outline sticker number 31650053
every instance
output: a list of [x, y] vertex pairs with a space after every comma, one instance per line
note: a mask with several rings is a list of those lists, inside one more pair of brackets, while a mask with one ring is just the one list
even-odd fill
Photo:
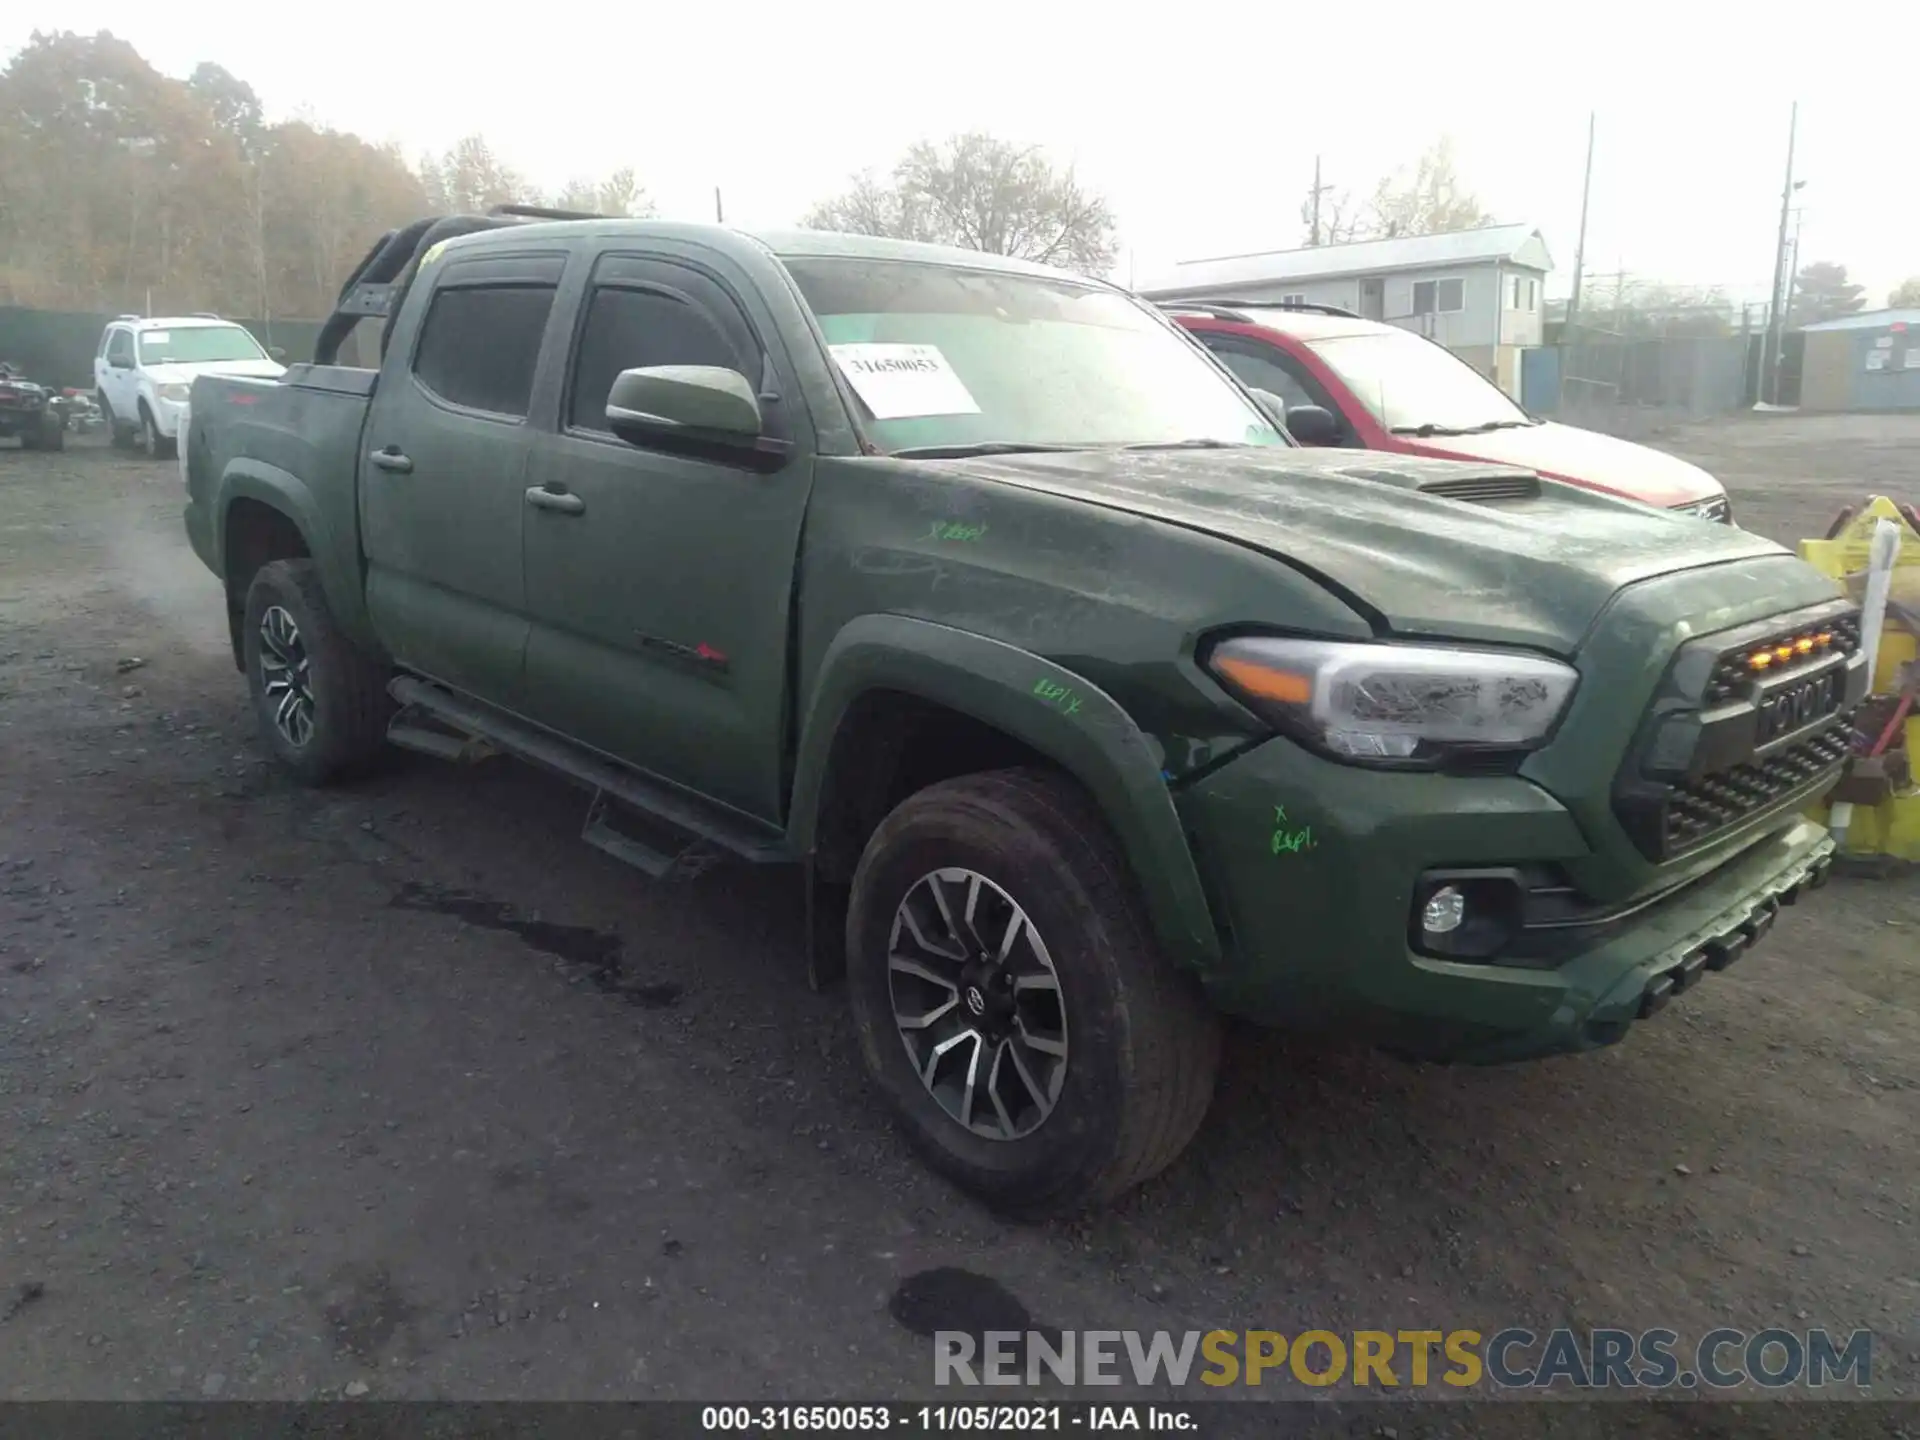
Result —
[[834, 361], [877, 420], [980, 413], [979, 406], [937, 346], [894, 343], [859, 343], [829, 346]]

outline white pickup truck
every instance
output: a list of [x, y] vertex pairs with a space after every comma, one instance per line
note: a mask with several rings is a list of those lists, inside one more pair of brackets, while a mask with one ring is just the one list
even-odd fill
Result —
[[242, 325], [212, 315], [148, 318], [120, 316], [106, 326], [95, 358], [96, 395], [115, 444], [138, 443], [150, 458], [162, 459], [172, 451], [181, 433], [190, 387], [195, 376], [208, 373], [275, 378], [285, 373], [281, 350], [267, 351]]

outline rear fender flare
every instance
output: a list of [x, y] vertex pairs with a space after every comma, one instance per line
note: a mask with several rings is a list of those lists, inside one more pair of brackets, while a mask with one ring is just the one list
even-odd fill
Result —
[[1203, 973], [1219, 966], [1222, 946], [1155, 747], [1113, 698], [1077, 674], [1015, 646], [935, 623], [897, 615], [867, 615], [842, 628], [824, 655], [802, 723], [788, 833], [794, 854], [812, 856], [831, 747], [841, 722], [862, 694], [878, 689], [902, 692], [966, 715], [1023, 742], [1073, 775], [1092, 795], [1126, 854], [1163, 951], [1177, 964]]
[[379, 647], [367, 613], [356, 556], [330, 528], [309, 487], [291, 472], [254, 459], [242, 458], [230, 462], [221, 478], [213, 541], [222, 578], [231, 582], [229, 558], [226, 551], [230, 513], [235, 500], [253, 500], [283, 514], [297, 528], [316, 567], [333, 619], [356, 642], [377, 651]]

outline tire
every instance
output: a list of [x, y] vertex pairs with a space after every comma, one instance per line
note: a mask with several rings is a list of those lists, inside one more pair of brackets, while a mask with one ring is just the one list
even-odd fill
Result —
[[40, 448], [39, 437], [31, 427], [19, 432], [18, 437], [20, 448], [24, 451], [33, 451]]
[[[367, 772], [382, 758], [392, 705], [385, 688], [389, 672], [359, 649], [338, 628], [329, 612], [314, 562], [302, 559], [273, 561], [259, 569], [248, 590], [243, 615], [243, 655], [249, 688], [263, 739], [283, 766], [303, 784], [318, 787]], [[268, 690], [290, 659], [297, 668], [304, 659], [304, 707], [297, 692], [284, 729], [277, 715], [289, 695]], [[268, 639], [269, 623], [277, 639]], [[304, 728], [297, 717], [305, 710]]]
[[43, 428], [36, 440], [34, 448], [49, 452], [61, 452], [65, 449], [66, 427], [56, 418], [49, 421]]
[[160, 434], [150, 409], [143, 403], [139, 411], [140, 422], [138, 434], [139, 448], [146, 458], [153, 461], [160, 461], [173, 457], [173, 442]]
[[[1160, 956], [1120, 850], [1090, 799], [1066, 778], [1034, 768], [973, 774], [931, 786], [905, 800], [875, 831], [855, 873], [847, 925], [849, 1000], [867, 1067], [910, 1141], [932, 1167], [996, 1209], [1032, 1219], [1107, 1203], [1165, 1168], [1182, 1152], [1205, 1116], [1219, 1067], [1220, 1025], [1192, 981]], [[1011, 1001], [992, 972], [941, 961], [898, 914], [904, 905], [928, 942], [943, 943], [928, 881], [945, 890], [950, 912], [962, 916], [973, 879], [938, 881], [941, 869], [979, 876], [976, 949], [1001, 945], [1013, 904], [1027, 917], [1012, 947], [1027, 999]], [[945, 1099], [921, 1079], [921, 1062], [964, 1012], [980, 1039], [958, 1041], [933, 1071]], [[998, 1136], [981, 1133], [956, 1119], [966, 1062], [978, 1055], [972, 1115]], [[1009, 1002], [1022, 1014], [1019, 1030], [1065, 1049], [1059, 1056], [1005, 1038]], [[982, 1091], [988, 1047], [1027, 1056], [1000, 1059], [998, 1086]], [[896, 1006], [917, 1019], [945, 1011], [941, 1021], [908, 1031], [896, 1025]], [[922, 970], [902, 972], [892, 956], [917, 952]], [[1052, 1109], [1043, 1114], [1042, 1089], [1053, 1093]]]

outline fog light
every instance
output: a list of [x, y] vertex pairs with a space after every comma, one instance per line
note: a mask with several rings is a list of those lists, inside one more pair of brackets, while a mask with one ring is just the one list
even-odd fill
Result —
[[1445, 935], [1457, 930], [1465, 919], [1466, 901], [1463, 892], [1455, 886], [1445, 885], [1433, 892], [1424, 905], [1422, 912], [1422, 929], [1428, 935]]

